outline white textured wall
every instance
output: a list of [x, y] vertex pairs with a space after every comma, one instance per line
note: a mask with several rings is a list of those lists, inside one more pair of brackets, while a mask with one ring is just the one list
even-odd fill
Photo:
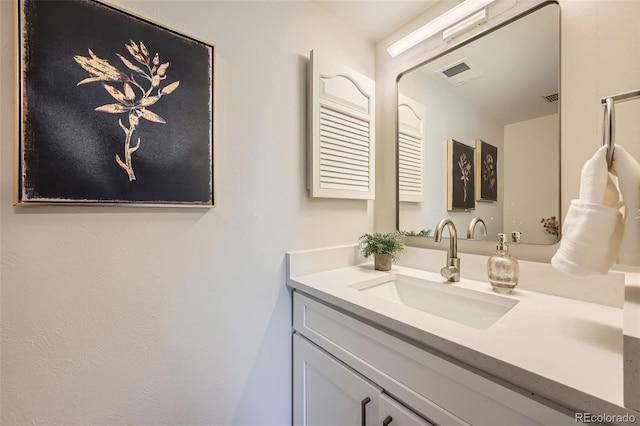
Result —
[[309, 49], [322, 48], [366, 75], [373, 77], [374, 49], [310, 2], [118, 1], [121, 6], [217, 45], [217, 209], [209, 210], [90, 207], [47, 207], [17, 208], [12, 206], [12, 171], [15, 135], [14, 83], [12, 1], [0, 0], [0, 155], [1, 307], [2, 339], [1, 353], [2, 425], [178, 425], [288, 425], [291, 407], [290, 298], [285, 286], [284, 252], [290, 250], [350, 243], [373, 227], [372, 206], [364, 201], [308, 200], [305, 188], [305, 71]]
[[[640, 90], [640, 0], [566, 0], [562, 2], [562, 43], [561, 47], [562, 61], [561, 109], [563, 213], [568, 209], [570, 200], [578, 197], [580, 173], [584, 164], [601, 144], [601, 136], [603, 109], [599, 104], [602, 97], [632, 90]], [[616, 105], [616, 140], [640, 160], [640, 100]]]
[[[561, 208], [564, 216], [571, 199], [578, 197], [580, 172], [586, 160], [591, 157], [601, 143], [602, 113], [600, 99], [605, 96], [640, 88], [640, 0], [561, 0], [561, 145]], [[394, 178], [395, 174], [394, 127], [394, 98], [395, 78], [401, 72], [427, 59], [439, 51], [437, 47], [428, 53], [420, 46], [393, 59], [386, 52], [387, 46], [409, 31], [426, 22], [453, 4], [449, 2], [435, 7], [402, 29], [376, 45], [377, 110], [380, 115], [377, 125], [378, 146], [377, 169], [381, 177], [377, 182], [377, 199], [375, 215], [375, 229], [392, 229], [395, 225], [395, 199]], [[617, 141], [640, 157], [640, 100], [619, 105], [617, 109]], [[556, 251], [553, 245], [545, 249], [521, 246], [521, 255], [533, 259], [548, 259]], [[513, 10], [524, 8], [540, 1], [521, 0]]]

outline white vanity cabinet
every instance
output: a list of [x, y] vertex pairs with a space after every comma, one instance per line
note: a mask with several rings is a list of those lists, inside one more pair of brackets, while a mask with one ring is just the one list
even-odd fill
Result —
[[382, 393], [382, 389], [302, 337], [295, 335], [293, 339], [294, 355], [294, 425], [317, 426], [359, 425], [366, 426], [383, 424], [393, 426], [427, 426], [432, 425], [412, 412], [390, 397]]
[[384, 425], [483, 425], [500, 426], [555, 425], [575, 425], [574, 417], [545, 401], [536, 400], [525, 391], [511, 389], [446, 359], [359, 320], [295, 290], [294, 295], [294, 398], [294, 426]]

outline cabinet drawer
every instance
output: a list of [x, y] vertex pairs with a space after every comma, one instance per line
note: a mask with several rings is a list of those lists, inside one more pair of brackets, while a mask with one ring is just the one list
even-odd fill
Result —
[[391, 398], [383, 394], [379, 395], [379, 401], [378, 408], [380, 424], [392, 426], [434, 426], [433, 424], [426, 421], [410, 411], [399, 403]]
[[575, 425], [574, 419], [524, 395], [476, 374], [462, 367], [404, 341], [312, 299], [298, 292], [294, 292], [294, 329], [379, 385], [387, 392], [436, 424], [460, 425], [464, 424], [483, 425]]

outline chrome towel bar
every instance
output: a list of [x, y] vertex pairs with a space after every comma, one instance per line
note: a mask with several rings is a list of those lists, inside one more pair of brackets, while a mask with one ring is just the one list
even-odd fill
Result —
[[618, 103], [630, 100], [632, 100], [640, 98], [640, 90], [635, 90], [633, 91], [627, 92], [611, 96], [606, 97], [601, 99], [601, 104], [605, 106], [607, 98], [608, 99], [612, 99], [614, 103]]
[[603, 123], [602, 146], [608, 146], [606, 158], [608, 169], [611, 170], [615, 147], [615, 103], [623, 102], [636, 99], [640, 99], [640, 90], [636, 90], [606, 97], [601, 99], [601, 105], [605, 106]]

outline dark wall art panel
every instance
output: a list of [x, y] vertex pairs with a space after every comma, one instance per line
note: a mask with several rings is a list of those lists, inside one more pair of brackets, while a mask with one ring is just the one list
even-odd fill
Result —
[[447, 150], [448, 162], [448, 176], [447, 180], [448, 184], [448, 210], [453, 211], [457, 210], [468, 211], [475, 209], [475, 148], [451, 139], [447, 141], [448, 145]]
[[17, 203], [127, 204], [205, 206], [214, 206], [213, 116], [215, 47], [95, 0], [19, 0], [18, 7], [20, 38], [20, 125], [18, 189]]
[[481, 140], [476, 140], [477, 166], [476, 200], [483, 201], [493, 202], [497, 201], [498, 195], [498, 172], [497, 168], [498, 164], [498, 148]]

